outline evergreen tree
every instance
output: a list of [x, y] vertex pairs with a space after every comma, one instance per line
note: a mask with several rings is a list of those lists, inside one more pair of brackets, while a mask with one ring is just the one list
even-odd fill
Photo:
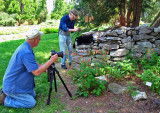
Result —
[[0, 12], [4, 11], [5, 7], [5, 4], [4, 6], [5, 2], [2, 0], [0, 0]]
[[61, 17], [69, 12], [69, 8], [70, 10], [73, 6], [70, 4], [66, 4], [68, 3], [64, 2], [64, 0], [56, 0], [55, 3], [55, 8], [53, 12], [52, 10], [51, 17], [51, 18], [58, 19], [62, 18]]
[[39, 22], [37, 23], [41, 23], [41, 22], [46, 20], [47, 13], [46, 4], [46, 0], [0, 0], [0, 11], [5, 12], [9, 14], [15, 14], [16, 16], [17, 22], [18, 20], [18, 25], [20, 25], [24, 20], [30, 22], [30, 24], [34, 24], [32, 23], [36, 20]]
[[[99, 25], [103, 23], [108, 23], [111, 19], [115, 18], [117, 20], [120, 22], [121, 26], [129, 26], [134, 27], [139, 26], [140, 17], [141, 13], [143, 10], [145, 6], [150, 6], [150, 4], [152, 0], [82, 0], [82, 1], [85, 5], [86, 3], [89, 10], [88, 11], [88, 12], [91, 16], [92, 14], [94, 18], [95, 19], [91, 22], [97, 25]], [[86, 8], [86, 4], [83, 8], [82, 6], [80, 10], [84, 10]], [[119, 17], [117, 18], [114, 17]]]

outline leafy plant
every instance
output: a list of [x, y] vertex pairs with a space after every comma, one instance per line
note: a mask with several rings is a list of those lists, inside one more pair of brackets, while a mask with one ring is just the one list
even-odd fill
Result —
[[151, 69], [152, 66], [156, 65], [158, 60], [158, 56], [154, 51], [153, 49], [149, 48], [147, 49], [146, 50], [146, 51], [143, 55], [139, 60], [139, 62], [142, 66], [143, 69], [149, 69], [147, 68]]
[[0, 15], [0, 25], [7, 26], [14, 26], [16, 23], [15, 15], [14, 14], [10, 14], [10, 15], [4, 12], [1, 12]]
[[77, 72], [73, 74], [72, 78], [74, 82], [78, 87], [75, 93], [76, 93], [77, 96], [81, 96], [88, 97], [89, 94], [92, 94], [96, 96], [100, 96], [102, 91], [105, 89], [105, 85], [103, 85], [107, 82], [106, 81], [102, 81], [102, 82], [94, 78], [101, 75], [100, 73], [102, 72], [96, 70], [99, 70], [97, 69], [93, 69], [95, 68], [91, 67], [90, 63], [86, 61], [83, 62], [82, 62], [80, 66], [80, 70], [76, 71]]
[[45, 34], [52, 33], [58, 33], [58, 29], [57, 28], [49, 27], [41, 27], [40, 30], [41, 31]]
[[55, 3], [55, 9], [52, 11], [51, 16], [52, 19], [57, 19], [55, 20], [61, 19], [62, 16], [70, 12], [67, 11], [73, 7], [71, 5], [66, 3], [66, 2], [63, 1], [65, 0], [56, 0]]
[[138, 88], [138, 87], [131, 85], [133, 84], [129, 82], [127, 85], [128, 96], [136, 96], [138, 94], [135, 90], [139, 89]]
[[133, 66], [131, 62], [130, 64], [130, 60], [126, 60], [119, 62], [115, 63], [111, 66], [112, 65], [106, 65], [105, 69], [106, 73], [107, 73], [112, 76], [112, 78], [116, 80], [120, 80], [124, 77], [130, 75], [128, 76], [132, 76], [134, 73], [134, 68], [132, 68]]
[[160, 76], [158, 76], [158, 75], [153, 73], [149, 68], [148, 70], [144, 70], [144, 71], [141, 76], [140, 74], [139, 76], [142, 80], [145, 85], [147, 81], [152, 83], [151, 88], [150, 86], [151, 90], [155, 91], [160, 94]]

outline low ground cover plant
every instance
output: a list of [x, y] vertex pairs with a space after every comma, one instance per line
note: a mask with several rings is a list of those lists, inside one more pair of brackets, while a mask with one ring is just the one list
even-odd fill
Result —
[[145, 82], [149, 82], [153, 85], [149, 86], [149, 87], [151, 90], [159, 94], [160, 94], [160, 56], [157, 56], [159, 55], [155, 53], [154, 49], [153, 49], [149, 47], [150, 48], [147, 48], [144, 54], [139, 58], [132, 58], [130, 59], [134, 61], [134, 65], [139, 65], [139, 66], [143, 72], [142, 74], [137, 74], [138, 78], [139, 76], [145, 85], [147, 83]]
[[94, 65], [95, 67], [94, 69], [88, 61], [84, 61], [80, 66], [79, 68], [81, 69], [77, 70], [73, 73], [72, 72], [72, 76], [73, 82], [77, 85], [77, 89], [76, 92], [75, 92], [77, 96], [81, 96], [88, 97], [90, 93], [91, 94], [92, 94], [96, 96], [100, 96], [102, 91], [106, 90], [105, 89], [105, 85], [106, 81], [100, 81], [94, 78], [100, 76], [101, 76], [102, 72], [98, 70], [101, 68], [100, 65], [96, 64]]
[[149, 69], [145, 70], [144, 71], [142, 74], [143, 75], [138, 75], [138, 77], [140, 77], [145, 85], [148, 81], [149, 82], [151, 83], [151, 86], [149, 87], [151, 90], [157, 92], [160, 96], [160, 76], [156, 74], [155, 74]]

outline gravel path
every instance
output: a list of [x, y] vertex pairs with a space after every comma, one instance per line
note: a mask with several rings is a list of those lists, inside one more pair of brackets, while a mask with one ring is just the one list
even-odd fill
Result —
[[4, 35], [0, 35], [0, 42], [2, 42], [12, 40], [25, 39], [25, 33], [18, 33], [20, 34], [16, 34]]

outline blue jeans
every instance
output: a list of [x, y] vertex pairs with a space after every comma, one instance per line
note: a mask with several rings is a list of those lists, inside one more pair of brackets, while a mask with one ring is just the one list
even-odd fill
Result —
[[6, 97], [4, 101], [4, 106], [12, 107], [19, 108], [33, 108], [35, 106], [36, 102], [36, 100], [34, 98], [36, 95], [35, 91], [33, 89], [33, 94], [32, 95], [26, 94], [6, 94]]
[[72, 44], [71, 37], [70, 36], [66, 36], [59, 34], [59, 43], [60, 51], [63, 51], [63, 58], [61, 58], [61, 65], [65, 65], [66, 57], [66, 46], [67, 48], [69, 53], [68, 58], [69, 63], [72, 62], [72, 54], [71, 56], [72, 50]]

